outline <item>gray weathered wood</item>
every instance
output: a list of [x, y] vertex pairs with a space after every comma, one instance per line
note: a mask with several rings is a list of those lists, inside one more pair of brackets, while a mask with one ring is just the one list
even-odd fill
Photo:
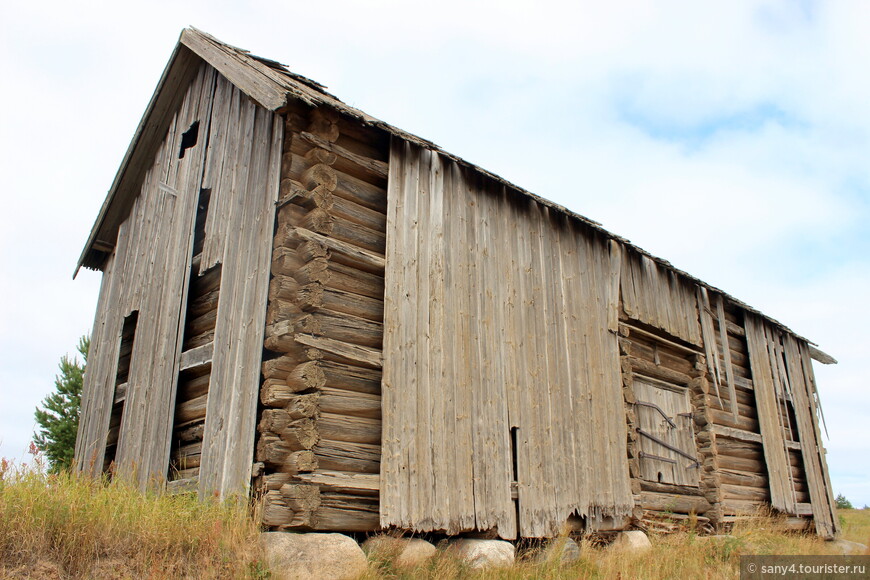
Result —
[[783, 434], [780, 426], [778, 406], [775, 399], [775, 389], [773, 373], [768, 354], [769, 348], [765, 321], [751, 315], [746, 315], [746, 335], [752, 367], [754, 389], [762, 438], [764, 442], [764, 455], [767, 468], [771, 497], [771, 504], [774, 508], [791, 514], [795, 513], [794, 491], [790, 487], [790, 471], [783, 440]]
[[[611, 259], [606, 240], [589, 235], [534, 203], [505, 203], [500, 187], [475, 177], [438, 154], [395, 141], [391, 154], [388, 203], [388, 238], [385, 300], [381, 524], [421, 530], [491, 529], [504, 537], [553, 535], [571, 514], [630, 513], [632, 508], [624, 448], [625, 434], [622, 407], [616, 335], [607, 331], [613, 299]], [[511, 426], [517, 426], [519, 522], [512, 498]]]
[[277, 199], [283, 124], [280, 118], [258, 107], [243, 95], [240, 99], [239, 113], [228, 139], [237, 141], [235, 158], [224, 159], [224, 164], [236, 164], [235, 170], [221, 172], [221, 183], [214, 184], [212, 196], [219, 189], [230, 201], [222, 206], [228, 213], [224, 216], [223, 271], [214, 342], [223, 346], [214, 352], [200, 476], [200, 493], [208, 495], [215, 493], [222, 497], [232, 493], [245, 491], [249, 487], [254, 444], [254, 430], [267, 302], [275, 203]]
[[180, 371], [185, 371], [211, 364], [213, 356], [214, 346], [213, 341], [206, 344], [184, 352], [182, 353], [179, 368]]

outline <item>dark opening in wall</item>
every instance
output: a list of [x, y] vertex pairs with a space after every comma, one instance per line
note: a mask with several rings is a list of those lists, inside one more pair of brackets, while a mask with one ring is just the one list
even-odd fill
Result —
[[512, 463], [512, 475], [513, 481], [518, 481], [518, 462], [517, 441], [517, 437], [518, 427], [511, 427], [510, 432], [511, 441]]
[[182, 136], [179, 154], [179, 159], [184, 158], [185, 152], [188, 148], [194, 147], [197, 144], [200, 121], [195, 121], [190, 127]]
[[520, 526], [520, 517], [521, 517], [519, 501], [518, 468], [518, 427], [510, 427], [510, 440], [512, 460], [512, 472], [511, 495], [513, 499], [516, 522], [517, 526]]
[[193, 251], [192, 255], [197, 256], [202, 252], [205, 236], [205, 227], [208, 215], [211, 192], [211, 188], [204, 188], [200, 190], [198, 200], [194, 233]]
[[106, 444], [106, 450], [104, 458], [104, 471], [111, 475], [112, 465], [115, 460], [120, 439], [121, 427], [126, 399], [129, 391], [129, 373], [132, 360], [132, 356], [138, 319], [138, 311], [132, 311], [124, 320], [121, 332], [118, 361], [109, 429]]

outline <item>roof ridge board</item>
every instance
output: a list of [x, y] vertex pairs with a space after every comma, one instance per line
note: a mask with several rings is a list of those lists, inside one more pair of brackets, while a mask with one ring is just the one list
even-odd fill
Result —
[[[289, 69], [287, 65], [279, 61], [255, 54], [248, 50], [226, 43], [207, 33], [191, 26], [187, 29], [193, 33], [201, 36], [226, 52], [231, 53], [235, 53], [235, 56], [244, 62], [244, 59], [252, 59], [266, 66], [269, 70], [282, 76], [286, 76], [297, 82], [301, 83], [336, 100], [341, 101], [338, 97], [329, 93], [325, 90], [326, 86], [314, 80], [294, 72]], [[277, 82], [287, 82], [282, 78], [272, 78]]]

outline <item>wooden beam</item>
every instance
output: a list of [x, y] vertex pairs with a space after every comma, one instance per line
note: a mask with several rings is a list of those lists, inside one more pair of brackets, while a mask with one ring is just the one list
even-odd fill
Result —
[[637, 333], [646, 336], [655, 340], [673, 347], [679, 350], [691, 353], [692, 354], [703, 354], [700, 348], [694, 347], [689, 347], [664, 338], [656, 334], [625, 322], [623, 322], [619, 325], [627, 328], [629, 333]]
[[333, 251], [347, 255], [355, 260], [372, 268], [379, 272], [383, 272], [385, 268], [385, 258], [377, 253], [361, 248], [340, 240], [320, 234], [304, 228], [296, 227], [293, 232], [299, 239], [307, 241], [313, 241], [319, 243]]
[[287, 90], [280, 81], [277, 73], [264, 64], [251, 58], [244, 61], [233, 52], [226, 49], [207, 35], [195, 29], [189, 28], [184, 30], [181, 36], [180, 43], [187, 47], [216, 69], [234, 85], [263, 107], [271, 111], [279, 109], [287, 103]]
[[366, 495], [378, 495], [380, 487], [380, 474], [368, 474], [327, 470], [321, 470], [314, 473], [299, 473], [296, 478], [305, 482], [319, 485], [329, 491], [344, 493]]
[[198, 485], [198, 476], [187, 478], [174, 480], [167, 483], [166, 490], [168, 494], [175, 495], [185, 493], [193, 493], [197, 491]]
[[329, 352], [349, 360], [362, 363], [377, 368], [382, 368], [382, 354], [380, 350], [357, 345], [350, 344], [333, 339], [302, 334], [297, 334], [293, 337], [297, 343]]
[[301, 132], [299, 136], [313, 146], [321, 148], [351, 162], [375, 177], [386, 178], [388, 173], [388, 164], [384, 162], [359, 155], [350, 151], [323, 138], [308, 132]]
[[711, 509], [711, 505], [704, 497], [698, 496], [691, 496], [643, 491], [635, 502], [645, 509], [683, 513], [690, 513], [703, 514]]
[[125, 401], [128, 387], [128, 383], [124, 383], [120, 384], [115, 387], [115, 394], [113, 404], [117, 404], [121, 403]]
[[213, 356], [214, 346], [213, 341], [200, 346], [186, 351], [181, 354], [180, 367], [179, 371], [185, 371], [211, 364]]
[[808, 345], [810, 355], [812, 359], [825, 365], [838, 364], [838, 361], [833, 357], [824, 352], [817, 348], [811, 345]]
[[713, 426], [713, 430], [716, 435], [751, 442], [762, 443], [762, 438], [760, 434], [755, 433], [740, 429], [714, 424]]

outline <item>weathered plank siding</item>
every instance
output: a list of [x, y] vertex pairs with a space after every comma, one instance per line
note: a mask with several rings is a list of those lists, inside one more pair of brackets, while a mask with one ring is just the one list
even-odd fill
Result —
[[635, 252], [625, 251], [623, 255], [621, 275], [621, 287], [624, 310], [629, 317], [650, 325], [695, 345], [702, 345], [695, 291], [695, 285], [672, 270], [664, 268], [647, 256]]
[[[796, 434], [791, 438], [798, 441], [803, 470], [817, 533], [830, 538], [839, 528], [833, 509], [833, 499], [818, 428], [815, 387], [812, 372], [808, 345], [755, 316], [747, 316], [746, 330], [754, 379], [755, 392], [771, 495], [771, 506], [789, 514], [798, 514], [806, 511], [796, 498], [793, 472], [783, 434], [784, 429]], [[780, 410], [787, 401], [793, 405], [797, 425], [791, 425], [789, 417]]]
[[814, 403], [815, 389], [808, 346], [797, 341], [792, 335], [784, 334], [782, 338], [797, 426], [801, 450], [816, 530], [820, 535], [829, 537], [834, 535], [835, 531], [834, 523], [837, 519], [833, 509], [834, 503], [830, 490], [826, 463], [824, 459], [824, 449], [817, 443], [821, 440], [818, 428], [816, 408]]
[[153, 478], [164, 478], [167, 467], [178, 366], [180, 314], [190, 261], [191, 229], [199, 187], [203, 154], [202, 147], [191, 149], [179, 160], [180, 136], [198, 119], [207, 116], [214, 85], [215, 71], [204, 64], [191, 84], [147, 175], [127, 219], [121, 224], [115, 249], [105, 273], [98, 312], [83, 392], [82, 420], [76, 453], [78, 468], [96, 474], [102, 469], [113, 399], [121, 330], [125, 316], [136, 310], [139, 314], [129, 373], [127, 393], [115, 458], [118, 473], [133, 478], [143, 484]]
[[[415, 530], [497, 530], [502, 537], [555, 535], [570, 515], [627, 515], [633, 507], [625, 451], [625, 431], [616, 334], [608, 331], [612, 282], [611, 260], [606, 239], [590, 233], [570, 219], [461, 167], [438, 153], [394, 139], [390, 162], [384, 344], [382, 493], [381, 524]], [[512, 464], [511, 430], [516, 428], [518, 511], [511, 499]]]
[[[116, 472], [144, 483], [166, 480], [178, 376], [197, 202], [201, 188], [211, 188], [213, 218], [205, 238], [209, 261], [196, 275], [219, 263], [223, 263], [211, 375], [200, 476], [201, 492], [222, 494], [246, 490], [249, 485], [267, 293], [275, 201], [277, 197], [282, 125], [273, 113], [259, 107], [207, 64], [202, 63], [142, 184], [141, 192], [126, 220], [121, 224], [115, 249], [106, 264], [83, 394], [82, 421], [76, 451], [78, 468], [96, 474], [103, 468], [124, 317], [135, 311], [139, 313], [116, 457]], [[199, 121], [197, 144], [180, 153], [182, 134]]]
[[772, 508], [791, 514], [796, 513], [796, 503], [788, 457], [777, 399], [782, 395], [782, 384], [779, 379], [779, 370], [774, 358], [777, 353], [770, 351], [771, 343], [768, 334], [773, 329], [758, 317], [746, 315], [746, 331], [753, 377], [755, 398], [764, 451], [764, 458], [767, 466]]
[[205, 234], [202, 268], [222, 262], [222, 278], [215, 331], [213, 359], [206, 414], [199, 482], [200, 494], [208, 494], [247, 490], [250, 483], [264, 331], [276, 203], [278, 192], [283, 125], [281, 117], [258, 106], [222, 76], [218, 79], [203, 186], [213, 190]]

